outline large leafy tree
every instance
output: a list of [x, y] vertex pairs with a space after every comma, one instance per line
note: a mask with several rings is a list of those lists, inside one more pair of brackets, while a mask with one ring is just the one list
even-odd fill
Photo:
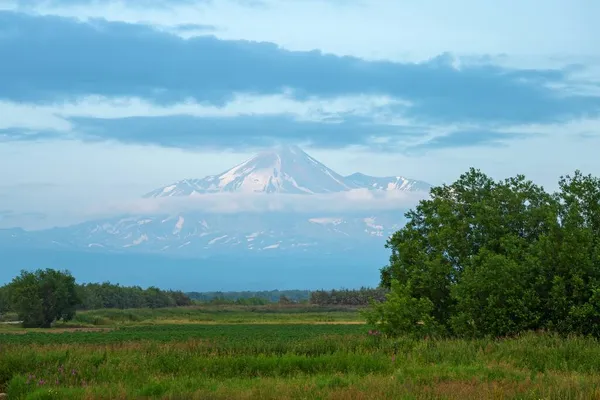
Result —
[[49, 269], [32, 272], [24, 271], [9, 284], [9, 292], [12, 309], [17, 313], [25, 327], [34, 327], [49, 328], [54, 321], [61, 320], [68, 321], [74, 317], [77, 306], [80, 302], [77, 293], [75, 279], [69, 272], [63, 272]]
[[598, 334], [600, 312], [600, 180], [579, 173], [562, 178], [559, 193], [550, 194], [521, 175], [497, 182], [478, 170], [471, 169], [452, 184], [433, 188], [429, 199], [421, 201], [417, 207], [407, 213], [408, 223], [391, 237], [386, 245], [392, 252], [389, 265], [381, 270], [381, 285], [390, 288], [397, 284], [404, 288], [394, 290], [409, 299], [426, 299], [433, 305], [429, 315], [444, 332], [465, 335], [507, 335], [530, 329], [547, 328], [565, 332], [590, 333]]

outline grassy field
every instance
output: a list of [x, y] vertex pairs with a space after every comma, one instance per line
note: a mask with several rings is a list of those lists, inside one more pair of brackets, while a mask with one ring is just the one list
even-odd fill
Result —
[[45, 331], [30, 330], [4, 325], [0, 328], [0, 391], [6, 392], [10, 399], [125, 399], [147, 398], [170, 399], [570, 399], [600, 399], [600, 343], [592, 339], [574, 338], [565, 339], [543, 334], [530, 334], [517, 338], [501, 340], [439, 340], [385, 339], [368, 334], [369, 328], [363, 324], [356, 310], [341, 308], [326, 309], [292, 306], [230, 307], [198, 307], [158, 310], [103, 310], [80, 313], [74, 322]]

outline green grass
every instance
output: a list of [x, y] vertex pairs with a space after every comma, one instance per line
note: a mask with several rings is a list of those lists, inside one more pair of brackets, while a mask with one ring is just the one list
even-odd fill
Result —
[[122, 310], [112, 309], [88, 311], [78, 313], [73, 323], [96, 326], [122, 324], [167, 323], [171, 324], [182, 323], [307, 323], [332, 322], [362, 322], [355, 308], [347, 307], [323, 307], [298, 305], [286, 306], [275, 305], [257, 306], [216, 306], [206, 305], [188, 307], [157, 309], [144, 309]]
[[[317, 323], [309, 317], [329, 315], [338, 321], [348, 317], [349, 310], [284, 309], [245, 310], [239, 307], [173, 310], [99, 311], [81, 314], [115, 320], [119, 323], [101, 325], [108, 331], [76, 332], [58, 326], [53, 332], [6, 330], [0, 336], [0, 391], [6, 391], [11, 399], [131, 399], [144, 398], [189, 399], [511, 399], [600, 399], [600, 343], [594, 339], [574, 338], [566, 339], [546, 334], [530, 334], [503, 340], [415, 340], [407, 338], [392, 340], [369, 336], [366, 325]], [[303, 323], [271, 323], [295, 313]], [[213, 324], [196, 323], [197, 313], [214, 316]], [[129, 312], [136, 316], [128, 322], [122, 322], [121, 316]], [[359, 320], [355, 312], [348, 321]], [[164, 324], [167, 319], [181, 322]]]

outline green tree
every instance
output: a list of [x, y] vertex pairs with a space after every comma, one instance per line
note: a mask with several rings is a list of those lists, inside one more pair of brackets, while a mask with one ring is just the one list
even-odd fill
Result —
[[[560, 178], [558, 193], [550, 194], [521, 175], [496, 182], [476, 169], [471, 169], [452, 184], [432, 188], [429, 199], [421, 201], [417, 207], [407, 213], [408, 223], [388, 240], [386, 247], [391, 249], [390, 264], [381, 270], [381, 287], [390, 288], [395, 280], [401, 286], [405, 302], [425, 300], [431, 302], [430, 316], [446, 333], [473, 336], [502, 336], [533, 329], [548, 329], [562, 333], [590, 334], [600, 336], [600, 180], [577, 171], [574, 175]], [[413, 326], [410, 313], [397, 311], [394, 323], [403, 331]]]
[[[477, 315], [464, 314], [473, 307], [489, 307], [488, 298], [482, 299], [476, 285], [498, 267], [498, 259], [494, 260], [478, 257], [483, 252], [504, 256], [508, 263], [500, 262], [504, 267], [527, 260], [528, 248], [555, 223], [555, 200], [541, 188], [519, 176], [497, 183], [478, 170], [472, 169], [450, 185], [431, 188], [431, 198], [420, 202], [416, 209], [407, 212], [408, 223], [388, 240], [386, 246], [392, 250], [389, 265], [381, 270], [381, 285], [390, 288], [393, 278], [410, 288], [410, 295], [415, 298], [428, 298], [433, 304], [432, 317], [450, 333], [453, 324], [457, 328], [460, 321], [472, 321]], [[472, 288], [454, 289], [462, 280], [465, 270], [470, 277], [467, 284]], [[497, 328], [486, 329], [487, 325], [482, 320], [478, 332], [482, 329], [490, 333]], [[511, 326], [508, 321], [497, 323]], [[457, 319], [456, 312], [461, 312], [461, 318]]]
[[583, 175], [579, 170], [572, 176], [562, 177], [559, 182], [560, 190], [555, 196], [558, 206], [557, 220], [561, 222], [559, 227], [555, 229], [539, 244], [538, 255], [543, 268], [539, 275], [549, 277], [539, 292], [539, 296], [547, 305], [547, 328], [564, 333], [593, 334], [600, 337], [600, 311], [599, 307], [600, 271], [600, 180], [589, 175]]
[[32, 272], [24, 271], [9, 284], [9, 292], [12, 309], [17, 313], [25, 327], [34, 327], [49, 328], [54, 321], [61, 320], [68, 321], [74, 317], [76, 308], [80, 301], [77, 295], [75, 280], [67, 270], [63, 272], [49, 269]]
[[464, 336], [481, 336], [485, 335], [502, 336], [513, 334], [537, 327], [541, 318], [540, 301], [532, 284], [535, 277], [531, 275], [527, 264], [522, 264], [505, 255], [495, 254], [483, 249], [474, 259], [472, 264], [466, 267], [462, 274], [459, 284], [453, 285], [451, 293], [456, 305], [454, 312], [450, 320], [450, 326], [455, 333]]

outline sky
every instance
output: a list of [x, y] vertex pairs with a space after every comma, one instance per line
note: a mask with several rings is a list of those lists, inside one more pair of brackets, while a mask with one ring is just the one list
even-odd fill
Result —
[[297, 144], [314, 157], [341, 174], [401, 175], [435, 184], [449, 183], [473, 166], [497, 179], [522, 174], [552, 190], [560, 177], [577, 169], [600, 176], [600, 45], [599, 2], [592, 0], [532, 0], [528, 1], [434, 0], [407, 1], [387, 0], [198, 0], [93, 1], [89, 0], [0, 0], [0, 209], [0, 223], [30, 226], [42, 215], [53, 215], [43, 223], [70, 222], [74, 209], [128, 200], [174, 181], [219, 173], [251, 156], [255, 152], [281, 143]]

